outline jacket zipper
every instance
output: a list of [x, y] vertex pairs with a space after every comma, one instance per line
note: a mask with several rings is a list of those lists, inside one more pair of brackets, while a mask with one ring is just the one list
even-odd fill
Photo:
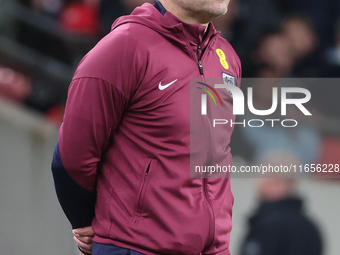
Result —
[[[145, 197], [145, 194], [142, 193], [144, 193], [147, 179], [147, 177], [149, 173], [151, 166], [151, 161], [150, 161], [146, 170], [143, 180], [142, 186], [138, 199], [137, 208], [136, 213], [137, 211], [136, 216], [138, 217], [140, 216], [142, 212], [141, 213], [142, 201], [143, 197]], [[135, 224], [137, 221], [137, 219], [135, 219], [134, 222]]]
[[204, 75], [203, 68], [203, 66], [200, 59], [198, 62], [200, 73], [202, 75]]
[[203, 188], [204, 196], [208, 205], [207, 205], [209, 212], [210, 219], [209, 236], [207, 244], [205, 245], [205, 249], [203, 250], [202, 255], [204, 255], [206, 250], [208, 250], [212, 245], [214, 240], [215, 224], [215, 218], [212, 206], [212, 204], [208, 196], [207, 185], [208, 187], [207, 179], [205, 178], [203, 178]]
[[[212, 150], [214, 146], [213, 133], [213, 131], [211, 125], [209, 125], [208, 116], [209, 116], [209, 112], [208, 113], [207, 118], [204, 119], [206, 119], [206, 123], [208, 127], [210, 135], [210, 139], [211, 143], [208, 160], [207, 161], [208, 165], [211, 163], [213, 156]], [[203, 55], [201, 57], [199, 56], [201, 49], [201, 45], [198, 45], [197, 52], [197, 57], [199, 70], [203, 80], [203, 82], [205, 82], [204, 71], [203, 67], [202, 60], [204, 56], [204, 52]], [[213, 37], [206, 47], [207, 48], [209, 47], [215, 37]], [[209, 109], [207, 110], [210, 111]]]
[[[210, 218], [209, 227], [209, 232], [207, 244], [204, 246], [206, 247], [204, 250], [208, 250], [211, 245], [212, 245], [214, 240], [215, 224], [215, 218], [211, 202], [208, 195], [207, 184], [208, 186], [207, 179], [203, 178], [202, 182], [204, 197], [206, 201], [209, 212], [209, 220]], [[201, 45], [198, 45], [197, 52], [198, 65], [199, 69], [201, 75], [204, 80], [204, 73], [203, 66], [201, 60], [203, 56], [203, 54], [200, 59], [200, 57]], [[209, 120], [206, 120], [208, 128], [209, 128], [211, 139], [211, 149], [210, 151], [212, 151], [213, 146], [213, 140], [212, 129], [208, 121]], [[212, 152], [211, 152], [210, 153], [208, 161], [209, 165], [212, 159]], [[211, 40], [206, 47], [209, 47]], [[206, 254], [203, 250], [202, 254]]]
[[199, 70], [201, 75], [204, 75], [203, 66], [200, 58], [199, 57], [200, 52], [201, 48], [201, 47], [199, 44], [197, 50], [198, 64]]
[[[204, 57], [204, 52], [200, 58], [201, 45], [198, 45], [197, 52], [197, 57], [199, 70], [203, 80], [203, 82], [205, 82], [204, 71], [203, 67], [202, 60]], [[213, 133], [212, 127], [209, 124], [208, 119], [207, 121], [207, 125], [209, 129], [210, 137], [211, 144], [210, 149], [208, 160], [207, 162], [209, 163], [208, 166], [212, 160], [213, 155], [212, 150], [212, 149], [214, 146], [214, 142], [212, 133]], [[215, 35], [210, 41], [207, 45], [206, 48], [208, 48], [216, 37], [218, 35]], [[210, 112], [210, 108], [208, 108], [208, 112], [209, 110]], [[208, 115], [209, 117], [209, 112], [208, 113], [207, 117]]]

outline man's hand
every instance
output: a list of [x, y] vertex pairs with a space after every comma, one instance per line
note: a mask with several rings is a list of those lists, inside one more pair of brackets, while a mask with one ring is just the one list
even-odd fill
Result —
[[[92, 254], [92, 241], [94, 234], [94, 233], [91, 226], [89, 226], [87, 227], [75, 229], [72, 232], [74, 236], [73, 238], [77, 244], [80, 249], [88, 254]], [[85, 254], [81, 252], [80, 255], [87, 255]]]

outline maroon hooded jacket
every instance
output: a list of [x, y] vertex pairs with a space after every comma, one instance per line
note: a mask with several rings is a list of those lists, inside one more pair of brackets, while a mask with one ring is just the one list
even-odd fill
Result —
[[[216, 164], [226, 165], [232, 163], [229, 145], [232, 128], [225, 126], [222, 133], [213, 131], [211, 121], [199, 122], [212, 116], [199, 116], [197, 122], [200, 138], [190, 142], [190, 93], [197, 93], [198, 101], [204, 92], [189, 82], [192, 77], [201, 79], [221, 77], [223, 73], [237, 78], [241, 76], [240, 61], [230, 44], [220, 36], [211, 23], [206, 34], [204, 26], [185, 24], [169, 12], [162, 13], [149, 3], [134, 9], [132, 14], [115, 20], [110, 33], [97, 44], [81, 61], [70, 86], [63, 122], [53, 163], [57, 193], [66, 192], [65, 198], [73, 197], [74, 201], [64, 202], [61, 194], [59, 198], [64, 209], [77, 203], [78, 198], [58, 180], [58, 173], [62, 167], [70, 178], [86, 192], [96, 192], [95, 215], [92, 224], [95, 235], [93, 241], [131, 249], [147, 254], [229, 254], [229, 245], [233, 199], [228, 178], [190, 178], [190, 145], [199, 148], [198, 156], [199, 165]], [[226, 103], [228, 118], [232, 118], [232, 99], [226, 90], [220, 90], [221, 97]], [[210, 99], [208, 107], [215, 107]], [[85, 213], [78, 207], [78, 215]]]

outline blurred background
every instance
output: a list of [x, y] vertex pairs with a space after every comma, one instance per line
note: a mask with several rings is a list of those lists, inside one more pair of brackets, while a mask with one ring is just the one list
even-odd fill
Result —
[[[0, 255], [31, 254], [79, 254], [72, 239], [71, 228], [58, 203], [54, 190], [50, 164], [64, 110], [68, 86], [79, 61], [98, 41], [110, 31], [110, 26], [117, 17], [128, 14], [137, 6], [145, 2], [141, 0], [0, 0], [0, 241]], [[301, 164], [310, 163], [340, 164], [340, 106], [338, 98], [340, 91], [336, 78], [340, 78], [340, 0], [231, 0], [228, 14], [214, 21], [215, 27], [233, 46], [242, 60], [244, 78], [318, 78], [325, 78], [307, 87], [316, 98], [313, 102], [313, 121], [302, 121], [298, 128], [288, 132], [279, 127], [259, 130], [236, 127], [231, 144], [235, 165], [253, 164], [282, 162]], [[231, 181], [235, 199], [231, 250], [233, 254], [254, 255], [259, 254], [259, 246], [272, 242], [262, 237], [257, 245], [251, 218], [262, 213], [262, 209], [270, 204], [276, 205], [290, 198], [299, 198], [301, 212], [317, 230], [314, 239], [307, 239], [308, 244], [320, 242], [321, 254], [338, 255], [340, 251], [340, 221], [338, 217], [340, 210], [340, 184], [337, 179], [328, 179], [320, 174], [315, 178], [302, 178], [292, 184], [269, 179], [265, 184], [258, 179], [235, 178]], [[268, 109], [271, 104], [271, 84], [259, 84], [254, 90], [254, 105]], [[325, 86], [324, 81], [330, 80], [334, 81]], [[305, 232], [299, 232], [299, 236], [305, 236]], [[290, 254], [313, 254], [300, 252]], [[273, 198], [269, 194], [279, 194]], [[290, 228], [291, 234], [297, 230]]]

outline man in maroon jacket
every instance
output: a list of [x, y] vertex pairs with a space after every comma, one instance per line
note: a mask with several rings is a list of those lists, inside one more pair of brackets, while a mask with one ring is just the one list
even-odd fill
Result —
[[[147, 4], [135, 9], [131, 15], [117, 19], [112, 27], [112, 31], [97, 44], [81, 61], [70, 85], [64, 118], [54, 156], [52, 167], [58, 198], [74, 230], [76, 242], [84, 254], [92, 252], [96, 255], [115, 254], [229, 254], [229, 248], [233, 199], [229, 178], [190, 178], [190, 165], [194, 159], [196, 165], [232, 165], [229, 144], [233, 127], [220, 127], [212, 129], [212, 115], [194, 115], [195, 125], [192, 125], [193, 114], [190, 106], [192, 95], [200, 101], [203, 90], [196, 88], [198, 83], [190, 84], [190, 78], [198, 78], [205, 87], [206, 78], [226, 77], [238, 86], [235, 80], [241, 76], [240, 61], [230, 44], [220, 36], [210, 21], [227, 11], [229, 0], [156, 0], [155, 5]], [[232, 112], [232, 95], [225, 89], [219, 90], [220, 110], [226, 118], [234, 119]], [[195, 126], [199, 139], [193, 139], [191, 129]], [[215, 107], [211, 99], [207, 107]]]

